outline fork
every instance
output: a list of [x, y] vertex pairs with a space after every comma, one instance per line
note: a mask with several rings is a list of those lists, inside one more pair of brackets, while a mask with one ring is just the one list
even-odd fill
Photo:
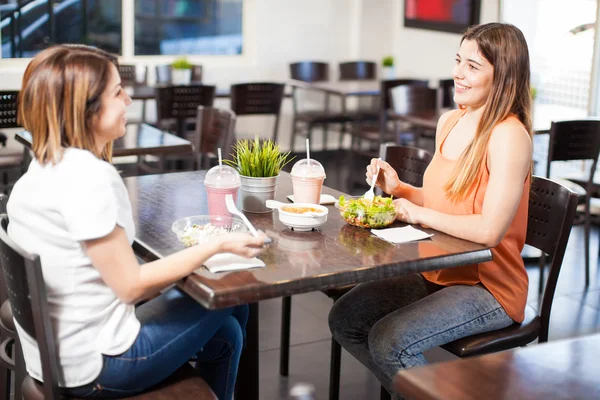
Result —
[[364, 199], [369, 201], [372, 202], [374, 198], [374, 187], [378, 177], [378, 175], [380, 171], [380, 166], [378, 162], [376, 172], [371, 179], [371, 186], [370, 188], [363, 196]]
[[[254, 237], [259, 237], [258, 233], [251, 223], [243, 213], [238, 210], [231, 194], [226, 194], [225, 199], [227, 210], [232, 214], [240, 217], [250, 232]], [[264, 244], [269, 244], [273, 241], [271, 238], [267, 237], [264, 242]]]

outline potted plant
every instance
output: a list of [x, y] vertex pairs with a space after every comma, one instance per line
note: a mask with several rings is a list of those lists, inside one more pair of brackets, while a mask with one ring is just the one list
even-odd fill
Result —
[[261, 213], [273, 211], [265, 206], [267, 200], [274, 199], [277, 178], [282, 168], [295, 158], [290, 156], [290, 152], [283, 153], [278, 145], [270, 139], [268, 140], [260, 140], [257, 136], [254, 140], [242, 139], [237, 141], [233, 146], [232, 160], [223, 160], [229, 165], [237, 169], [240, 175], [241, 185], [241, 199], [243, 211]]
[[192, 65], [185, 57], [180, 57], [175, 60], [172, 64], [172, 75], [171, 82], [175, 85], [189, 85], [191, 81]]
[[394, 79], [395, 77], [394, 64], [394, 57], [392, 56], [387, 56], [383, 58], [382, 62], [383, 70], [384, 74], [383, 74], [386, 79]]

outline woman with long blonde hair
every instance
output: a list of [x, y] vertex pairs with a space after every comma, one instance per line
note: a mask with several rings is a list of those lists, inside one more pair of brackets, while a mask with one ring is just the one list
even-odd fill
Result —
[[[126, 133], [126, 108], [132, 101], [122, 88], [114, 57], [100, 50], [84, 46], [63, 45], [50, 48], [35, 56], [26, 69], [19, 98], [19, 116], [24, 127], [32, 133], [34, 158], [27, 172], [14, 186], [7, 207], [9, 219], [8, 234], [22, 249], [40, 256], [47, 293], [48, 307], [60, 365], [59, 385], [63, 394], [72, 397], [105, 397], [122, 398], [142, 392], [161, 382], [194, 357], [197, 369], [220, 399], [232, 399], [248, 317], [248, 306], [241, 306], [209, 311], [177, 288], [161, 291], [190, 274], [215, 253], [229, 252], [250, 258], [258, 254], [266, 236], [255, 238], [248, 234], [233, 233], [221, 236], [208, 244], [190, 247], [165, 258], [140, 266], [131, 248], [135, 233], [132, 211], [126, 188], [117, 170], [111, 164], [112, 142]], [[16, 324], [28, 372], [34, 379], [43, 380], [37, 342]], [[153, 299], [138, 307], [135, 303], [156, 295]]]
[[422, 189], [400, 182], [396, 173], [388, 163], [373, 159], [365, 175], [371, 179], [378, 163], [381, 168], [376, 184], [385, 192], [394, 196], [398, 219], [413, 224], [421, 224], [456, 237], [483, 244], [492, 248], [493, 261], [407, 276], [359, 285], [335, 303], [329, 317], [330, 329], [338, 342], [372, 371], [391, 393], [392, 379], [398, 370], [426, 364], [424, 351], [467, 336], [499, 329], [523, 321], [528, 289], [528, 279], [520, 253], [525, 243], [532, 156], [530, 73], [528, 48], [522, 32], [514, 26], [498, 22], [471, 27], [463, 36], [456, 57], [453, 77], [455, 84], [454, 100], [460, 107], [443, 115], [437, 125], [435, 154], [425, 173]]

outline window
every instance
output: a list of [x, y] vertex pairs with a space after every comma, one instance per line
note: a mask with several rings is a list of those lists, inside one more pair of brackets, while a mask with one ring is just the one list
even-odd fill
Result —
[[136, 0], [135, 23], [135, 55], [155, 55], [200, 54], [206, 55], [227, 54], [237, 55], [242, 53], [242, 0]]
[[121, 54], [121, 18], [122, 0], [42, 0], [18, 1], [8, 1], [0, 7], [0, 26], [2, 41], [2, 58], [14, 58], [31, 57], [51, 44], [60, 43], [67, 43], [88, 44], [116, 54]]
[[[28, 58], [54, 43], [78, 43], [92, 45], [116, 54], [122, 54], [123, 25], [134, 26], [135, 33], [126, 47], [134, 50], [135, 55], [242, 55], [242, 0], [0, 0], [0, 32], [2, 40], [2, 58]], [[134, 7], [134, 12], [122, 15], [123, 3]]]

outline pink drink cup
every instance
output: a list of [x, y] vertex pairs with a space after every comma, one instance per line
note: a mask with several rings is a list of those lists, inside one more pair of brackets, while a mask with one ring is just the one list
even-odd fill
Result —
[[320, 204], [320, 198], [323, 182], [325, 178], [324, 176], [316, 177], [297, 177], [291, 176], [293, 187], [294, 203], [301, 203]]
[[237, 200], [239, 185], [231, 188], [214, 188], [210, 186], [205, 184], [207, 194], [208, 206], [208, 211], [209, 215], [213, 215], [232, 216], [227, 209], [225, 198], [226, 194], [231, 194], [235, 203]]

